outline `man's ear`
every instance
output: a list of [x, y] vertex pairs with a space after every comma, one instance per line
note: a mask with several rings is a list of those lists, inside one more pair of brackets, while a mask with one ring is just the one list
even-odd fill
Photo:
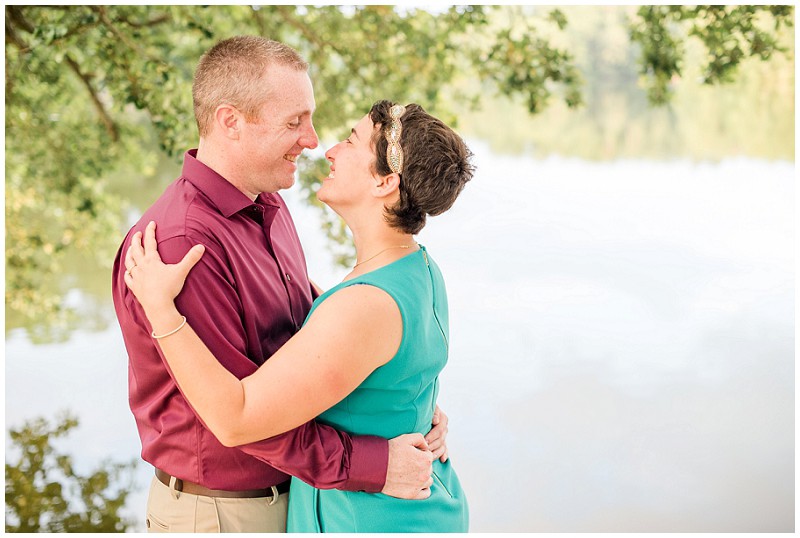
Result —
[[238, 140], [240, 135], [240, 127], [244, 119], [240, 112], [234, 107], [228, 104], [224, 104], [217, 107], [215, 111], [214, 118], [216, 126], [223, 135], [232, 140]]
[[376, 182], [373, 191], [377, 197], [386, 197], [399, 192], [400, 176], [396, 173], [391, 173], [385, 176], [375, 176]]

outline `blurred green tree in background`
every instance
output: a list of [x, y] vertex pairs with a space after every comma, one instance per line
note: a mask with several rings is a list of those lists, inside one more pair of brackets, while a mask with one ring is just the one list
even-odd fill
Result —
[[[197, 143], [191, 104], [191, 77], [199, 55], [217, 41], [236, 34], [258, 34], [289, 43], [310, 61], [318, 108], [314, 119], [322, 138], [335, 137], [379, 98], [418, 103], [451, 123], [495, 94], [520, 100], [530, 113], [539, 113], [555, 102], [578, 108], [590, 94], [573, 54], [557, 37], [569, 24], [563, 10], [546, 7], [455, 6], [436, 12], [385, 6], [33, 6], [6, 5], [6, 307], [17, 320], [47, 319], [50, 324], [66, 323], [72, 313], [63, 296], [71, 283], [58, 278], [69, 255], [78, 258], [81, 265], [110, 266], [125, 218], [117, 184], [136, 185], [154, 176], [164, 153], [174, 158]], [[644, 6], [629, 19], [630, 39], [637, 44], [642, 85], [653, 104], [670, 102], [672, 80], [683, 73], [687, 39], [698, 38], [706, 52], [702, 63], [708, 83], [729, 82], [745, 57], [769, 60], [779, 48], [777, 35], [794, 21], [792, 6]], [[340, 261], [347, 262], [352, 252], [340, 220], [321, 208], [322, 221]], [[314, 195], [318, 180], [326, 171], [325, 163], [308, 159], [301, 164], [300, 184], [308, 203], [319, 206]]]
[[[582, 80], [581, 107], [571, 108], [558, 99], [535, 115], [526, 114], [527, 106], [523, 98], [512, 96], [483, 99], [480, 110], [459, 113], [460, 131], [489, 142], [492, 153], [528, 153], [542, 158], [553, 155], [592, 160], [627, 159], [669, 159], [716, 160], [735, 157], [794, 160], [794, 27], [779, 15], [792, 12], [790, 7], [764, 8], [753, 6], [627, 6], [562, 6], [560, 11], [570, 22], [563, 31], [546, 27], [542, 29], [543, 38], [571, 53]], [[526, 18], [526, 7], [506, 7], [509, 18]], [[726, 65], [724, 78], [713, 74]], [[729, 56], [736, 60], [724, 63], [717, 58]], [[657, 46], [664, 39], [669, 41], [669, 47]]]
[[74, 470], [71, 456], [59, 453], [53, 445], [54, 440], [65, 435], [78, 424], [77, 419], [65, 414], [51, 426], [46, 420], [41, 418], [27, 422], [19, 429], [9, 431], [13, 449], [8, 451], [5, 467], [5, 532], [124, 532], [133, 523], [118, 514], [133, 486], [133, 472], [137, 461], [124, 464], [106, 462], [88, 476], [81, 476]]
[[[703, 44], [708, 55], [703, 70], [702, 79], [704, 83], [709, 84], [732, 81], [742, 61], [749, 57], [756, 57], [762, 60], [769, 60], [775, 52], [786, 52], [786, 48], [779, 44], [776, 32], [784, 25], [792, 26], [793, 22], [793, 6], [725, 6], [721, 5], [701, 6], [658, 5], [654, 6], [643, 6], [637, 11], [638, 19], [631, 26], [631, 39], [641, 45], [641, 72], [644, 76], [649, 98], [655, 103], [663, 104], [671, 97], [670, 84], [674, 77], [682, 75], [685, 69], [685, 42], [687, 37], [697, 37]], [[765, 13], [772, 16], [768, 18], [771, 25], [763, 25]], [[677, 31], [683, 21], [687, 23], [682, 34]]]

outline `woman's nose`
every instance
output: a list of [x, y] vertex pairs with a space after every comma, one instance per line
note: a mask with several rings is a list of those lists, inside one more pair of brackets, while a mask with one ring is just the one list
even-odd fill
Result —
[[336, 144], [325, 153], [325, 158], [331, 162], [332, 164], [334, 160], [337, 148], [338, 148], [338, 144]]

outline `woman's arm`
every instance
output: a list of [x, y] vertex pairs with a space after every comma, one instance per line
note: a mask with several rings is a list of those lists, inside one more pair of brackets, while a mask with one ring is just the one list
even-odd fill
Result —
[[[396, 355], [402, 336], [402, 319], [396, 303], [386, 292], [372, 286], [352, 286], [337, 292], [323, 302], [301, 330], [252, 375], [240, 381], [219, 363], [188, 324], [173, 334], [157, 340], [168, 365], [185, 397], [216, 437], [226, 446], [234, 446], [267, 438], [289, 430], [312, 419], [347, 396], [373, 371]], [[125, 276], [126, 283], [140, 302], [156, 335], [166, 334], [180, 325], [183, 319], [173, 303], [190, 269], [202, 257], [202, 248], [194, 247], [182, 262], [172, 265], [163, 265], [157, 252], [154, 222], [147, 227], [142, 247], [140, 234], [134, 236], [126, 258], [126, 266], [133, 269]]]

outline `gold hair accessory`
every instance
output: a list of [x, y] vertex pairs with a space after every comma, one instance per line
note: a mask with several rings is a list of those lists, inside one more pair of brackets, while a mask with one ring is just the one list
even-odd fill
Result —
[[388, 112], [392, 120], [385, 134], [388, 146], [387, 149], [387, 164], [393, 173], [402, 174], [404, 156], [400, 143], [400, 139], [402, 131], [402, 124], [400, 120], [401, 116], [405, 113], [406, 107], [398, 104], [392, 106]]

